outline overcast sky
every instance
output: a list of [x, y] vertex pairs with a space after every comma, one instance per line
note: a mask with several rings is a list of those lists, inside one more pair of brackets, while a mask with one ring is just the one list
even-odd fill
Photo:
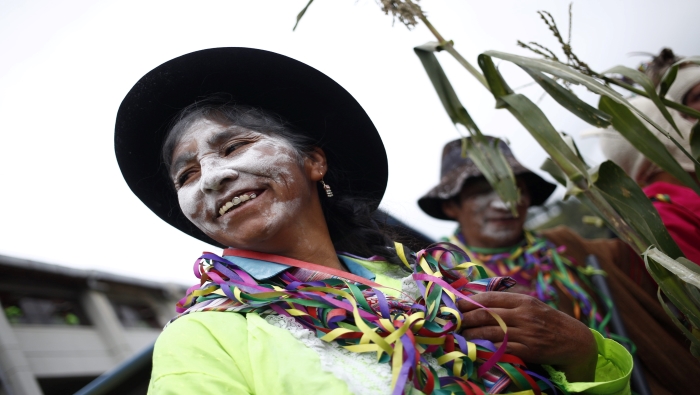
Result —
[[[175, 230], [156, 217], [131, 193], [122, 178], [113, 154], [113, 129], [117, 109], [125, 94], [142, 75], [165, 61], [188, 52], [211, 47], [242, 46], [273, 50], [312, 65], [340, 83], [362, 104], [382, 135], [389, 156], [390, 180], [382, 207], [425, 233], [438, 238], [455, 227], [449, 222], [432, 219], [419, 210], [415, 201], [438, 181], [441, 146], [460, 136], [447, 117], [412, 48], [434, 39], [423, 25], [411, 31], [382, 14], [374, 0], [315, 0], [295, 33], [291, 31], [296, 16], [307, 0], [112, 1], [84, 0], [2, 0], [0, 6], [0, 178], [0, 253], [80, 268], [88, 268], [153, 279], [192, 284], [191, 264], [203, 250], [216, 250]], [[700, 13], [700, 2], [689, 0], [587, 0], [574, 3], [573, 49], [598, 72], [618, 64], [636, 66], [642, 58], [628, 56], [633, 51], [657, 52], [665, 45], [684, 55], [700, 55], [700, 45], [693, 33]], [[421, 3], [435, 26], [475, 65], [478, 53], [491, 49], [524, 54], [515, 44], [516, 40], [540, 42], [555, 49], [556, 43], [535, 12], [541, 9], [550, 11], [566, 33], [568, 2], [551, 0], [436, 1], [425, 0]], [[504, 110], [495, 110], [492, 97], [446, 53], [439, 56], [461, 99], [484, 133], [508, 138], [517, 157], [528, 167], [538, 168], [546, 156], [529, 134]], [[565, 112], [548, 97], [540, 103], [556, 128], [576, 136], [588, 126]], [[528, 83], [529, 79], [512, 65], [500, 64], [512, 88]], [[602, 160], [595, 139], [576, 139], [591, 163]], [[539, 101], [541, 90], [533, 86], [520, 91]]]

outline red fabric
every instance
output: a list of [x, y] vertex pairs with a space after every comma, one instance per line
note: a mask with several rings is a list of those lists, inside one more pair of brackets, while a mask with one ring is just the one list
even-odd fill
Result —
[[700, 265], [700, 196], [688, 187], [670, 184], [665, 182], [656, 182], [642, 189], [648, 197], [652, 198], [659, 194], [668, 195], [671, 202], [654, 201], [653, 203], [670, 234], [688, 259]]

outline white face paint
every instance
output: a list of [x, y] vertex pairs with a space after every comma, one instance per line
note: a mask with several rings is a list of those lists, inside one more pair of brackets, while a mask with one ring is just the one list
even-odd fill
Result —
[[[198, 120], [184, 133], [174, 150], [172, 175], [176, 185], [180, 206], [185, 216], [207, 235], [223, 244], [239, 248], [248, 248], [272, 237], [285, 227], [292, 225], [296, 216], [303, 215], [303, 202], [309, 198], [313, 185], [306, 176], [294, 149], [285, 139], [252, 131], [239, 127], [226, 127], [207, 120]], [[221, 210], [228, 202], [245, 195], [244, 202], [230, 208], [222, 215]], [[183, 161], [179, 158], [187, 158], [185, 166], [177, 165]]]
[[530, 204], [530, 196], [524, 181], [518, 179], [518, 186], [521, 191], [521, 200], [517, 207], [519, 216], [515, 217], [508, 206], [490, 186], [486, 180], [478, 180], [473, 182], [466, 184], [460, 194], [459, 203], [452, 205], [454, 218], [459, 222], [463, 234], [468, 244], [477, 247], [495, 248], [511, 246], [520, 241], [523, 233], [523, 226], [528, 208]]
[[491, 201], [490, 206], [491, 208], [495, 210], [506, 211], [510, 212], [510, 205], [506, 203], [496, 194], [496, 197]]
[[506, 204], [495, 191], [491, 190], [489, 193], [481, 194], [473, 197], [471, 201], [473, 213], [473, 218], [480, 222], [480, 232], [482, 237], [497, 240], [510, 240], [519, 237], [523, 232], [521, 218], [514, 217]]

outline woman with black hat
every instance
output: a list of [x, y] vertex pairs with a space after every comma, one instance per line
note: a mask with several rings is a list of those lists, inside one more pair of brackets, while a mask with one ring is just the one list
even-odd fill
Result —
[[[513, 285], [510, 278], [480, 278], [481, 273], [466, 263], [451, 267], [440, 256], [460, 252], [450, 245], [439, 245], [413, 256], [383, 233], [371, 217], [384, 192], [388, 175], [386, 155], [380, 138], [370, 119], [348, 92], [319, 71], [285, 56], [250, 48], [217, 48], [190, 53], [165, 63], [148, 73], [132, 88], [119, 109], [114, 146], [122, 173], [133, 192], [160, 218], [197, 239], [226, 248], [222, 256], [206, 253], [195, 262], [195, 273], [201, 280], [179, 304], [180, 316], [169, 325], [156, 344], [149, 394], [197, 393], [363, 393], [476, 393], [527, 390], [534, 394], [553, 386], [540, 370], [529, 370], [524, 362], [549, 363], [574, 377], [586, 377], [597, 393], [618, 393], [627, 380], [624, 368], [608, 360], [596, 367], [596, 342], [591, 338], [578, 339], [575, 325], [566, 346], [553, 344], [553, 339], [529, 324], [507, 329], [509, 308], [482, 306], [478, 299]], [[501, 334], [483, 341], [464, 337], [461, 309]], [[504, 353], [523, 340], [544, 353], [526, 360]], [[551, 315], [551, 310], [524, 309], [538, 322], [570, 326], [565, 317]], [[619, 385], [592, 382], [615, 377]]]

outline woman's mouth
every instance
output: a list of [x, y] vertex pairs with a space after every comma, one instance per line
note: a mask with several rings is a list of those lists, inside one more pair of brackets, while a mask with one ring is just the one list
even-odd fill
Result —
[[259, 193], [253, 192], [247, 192], [235, 197], [230, 201], [224, 204], [219, 210], [219, 216], [222, 216], [228, 212], [235, 209], [239, 207], [245, 203], [257, 197]]

